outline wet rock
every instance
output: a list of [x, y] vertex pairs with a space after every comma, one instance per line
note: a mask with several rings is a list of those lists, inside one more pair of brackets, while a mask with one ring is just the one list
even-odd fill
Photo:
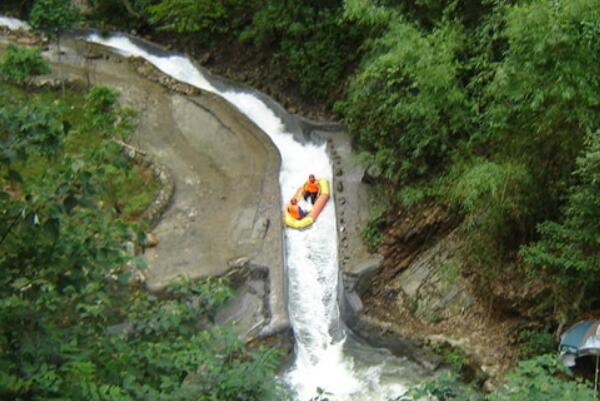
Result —
[[244, 256], [239, 258], [228, 261], [228, 266], [232, 268], [239, 268], [246, 267], [248, 264], [250, 259], [249, 258]]
[[347, 269], [345, 269], [344, 276], [344, 280], [350, 277], [354, 278], [356, 283], [353, 289], [355, 291], [360, 295], [367, 289], [372, 279], [381, 269], [383, 265], [383, 257], [380, 255], [376, 255], [355, 264]]
[[147, 233], [146, 236], [146, 245], [149, 249], [158, 245], [159, 241], [158, 237], [153, 233]]
[[84, 54], [84, 58], [91, 60], [97, 60], [102, 58], [103, 56], [102, 54], [97, 52], [90, 51]]
[[30, 46], [37, 45], [39, 41], [34, 37], [20, 37], [15, 40], [15, 41], [17, 44], [25, 46]]
[[382, 168], [378, 165], [372, 164], [365, 169], [363, 176], [361, 180], [363, 183], [370, 184], [374, 184], [381, 176], [383, 172]]
[[252, 236], [252, 238], [256, 240], [261, 239], [265, 237], [268, 230], [270, 224], [270, 220], [269, 219], [265, 217], [260, 217], [262, 218], [257, 219], [253, 227]]

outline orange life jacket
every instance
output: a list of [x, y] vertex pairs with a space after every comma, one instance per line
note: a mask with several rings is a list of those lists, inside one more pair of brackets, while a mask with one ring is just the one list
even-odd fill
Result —
[[294, 218], [298, 220], [300, 220], [302, 216], [301, 217], [300, 209], [298, 205], [289, 205], [287, 209], [288, 213]]
[[315, 179], [315, 182], [312, 182], [308, 181], [304, 186], [304, 191], [311, 193], [318, 193], [320, 189], [320, 187], [317, 181]]

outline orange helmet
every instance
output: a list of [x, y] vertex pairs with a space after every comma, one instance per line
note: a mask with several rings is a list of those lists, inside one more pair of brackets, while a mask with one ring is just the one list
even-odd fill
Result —
[[297, 204], [297, 200], [296, 198], [292, 198], [290, 201], [290, 202], [292, 205], [296, 205]]

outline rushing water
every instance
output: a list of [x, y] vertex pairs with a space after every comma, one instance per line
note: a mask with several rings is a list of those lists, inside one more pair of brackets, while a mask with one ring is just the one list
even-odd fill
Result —
[[29, 28], [28, 24], [23, 21], [20, 20], [15, 18], [9, 17], [0, 16], [0, 26], [4, 26], [11, 30], [16, 30], [21, 29], [28, 30]]
[[[403, 359], [393, 357], [385, 350], [371, 348], [348, 336], [340, 320], [337, 299], [338, 280], [337, 235], [334, 202], [330, 201], [313, 227], [304, 231], [289, 229], [285, 231], [285, 257], [289, 279], [289, 299], [288, 307], [296, 341], [296, 361], [283, 378], [294, 391], [298, 400], [305, 401], [315, 396], [318, 386], [330, 393], [329, 400], [385, 401], [406, 391], [404, 384], [415, 380], [419, 375], [417, 366]], [[127, 37], [120, 35], [105, 37], [90, 35], [86, 40], [102, 44], [115, 49], [123, 55], [143, 57], [165, 73], [181, 81], [210, 92], [216, 93], [230, 102], [259, 126], [273, 141], [281, 153], [282, 162], [279, 179], [283, 196], [282, 207], [306, 179], [309, 173], [332, 180], [332, 166], [325, 149], [325, 144], [300, 143], [287, 131], [281, 119], [258, 97], [252, 93], [228, 89], [218, 90], [189, 59], [173, 54], [156, 55], [133, 43]], [[4, 22], [0, 16], [0, 26]]]

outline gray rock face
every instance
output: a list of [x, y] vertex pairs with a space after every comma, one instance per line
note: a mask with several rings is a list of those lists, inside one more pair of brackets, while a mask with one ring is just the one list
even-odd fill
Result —
[[378, 165], [372, 164], [365, 169], [362, 178], [362, 182], [366, 183], [367, 184], [371, 184], [375, 183], [378, 178], [380, 177], [383, 172], [381, 168]]
[[458, 274], [459, 261], [456, 256], [459, 246], [455, 236], [451, 234], [440, 241], [435, 245], [418, 256], [407, 269], [400, 273], [394, 280], [391, 287], [399, 289], [397, 303], [402, 307], [407, 308], [416, 318], [429, 323], [434, 323], [460, 313], [471, 306], [474, 302], [473, 298], [466, 292]]

